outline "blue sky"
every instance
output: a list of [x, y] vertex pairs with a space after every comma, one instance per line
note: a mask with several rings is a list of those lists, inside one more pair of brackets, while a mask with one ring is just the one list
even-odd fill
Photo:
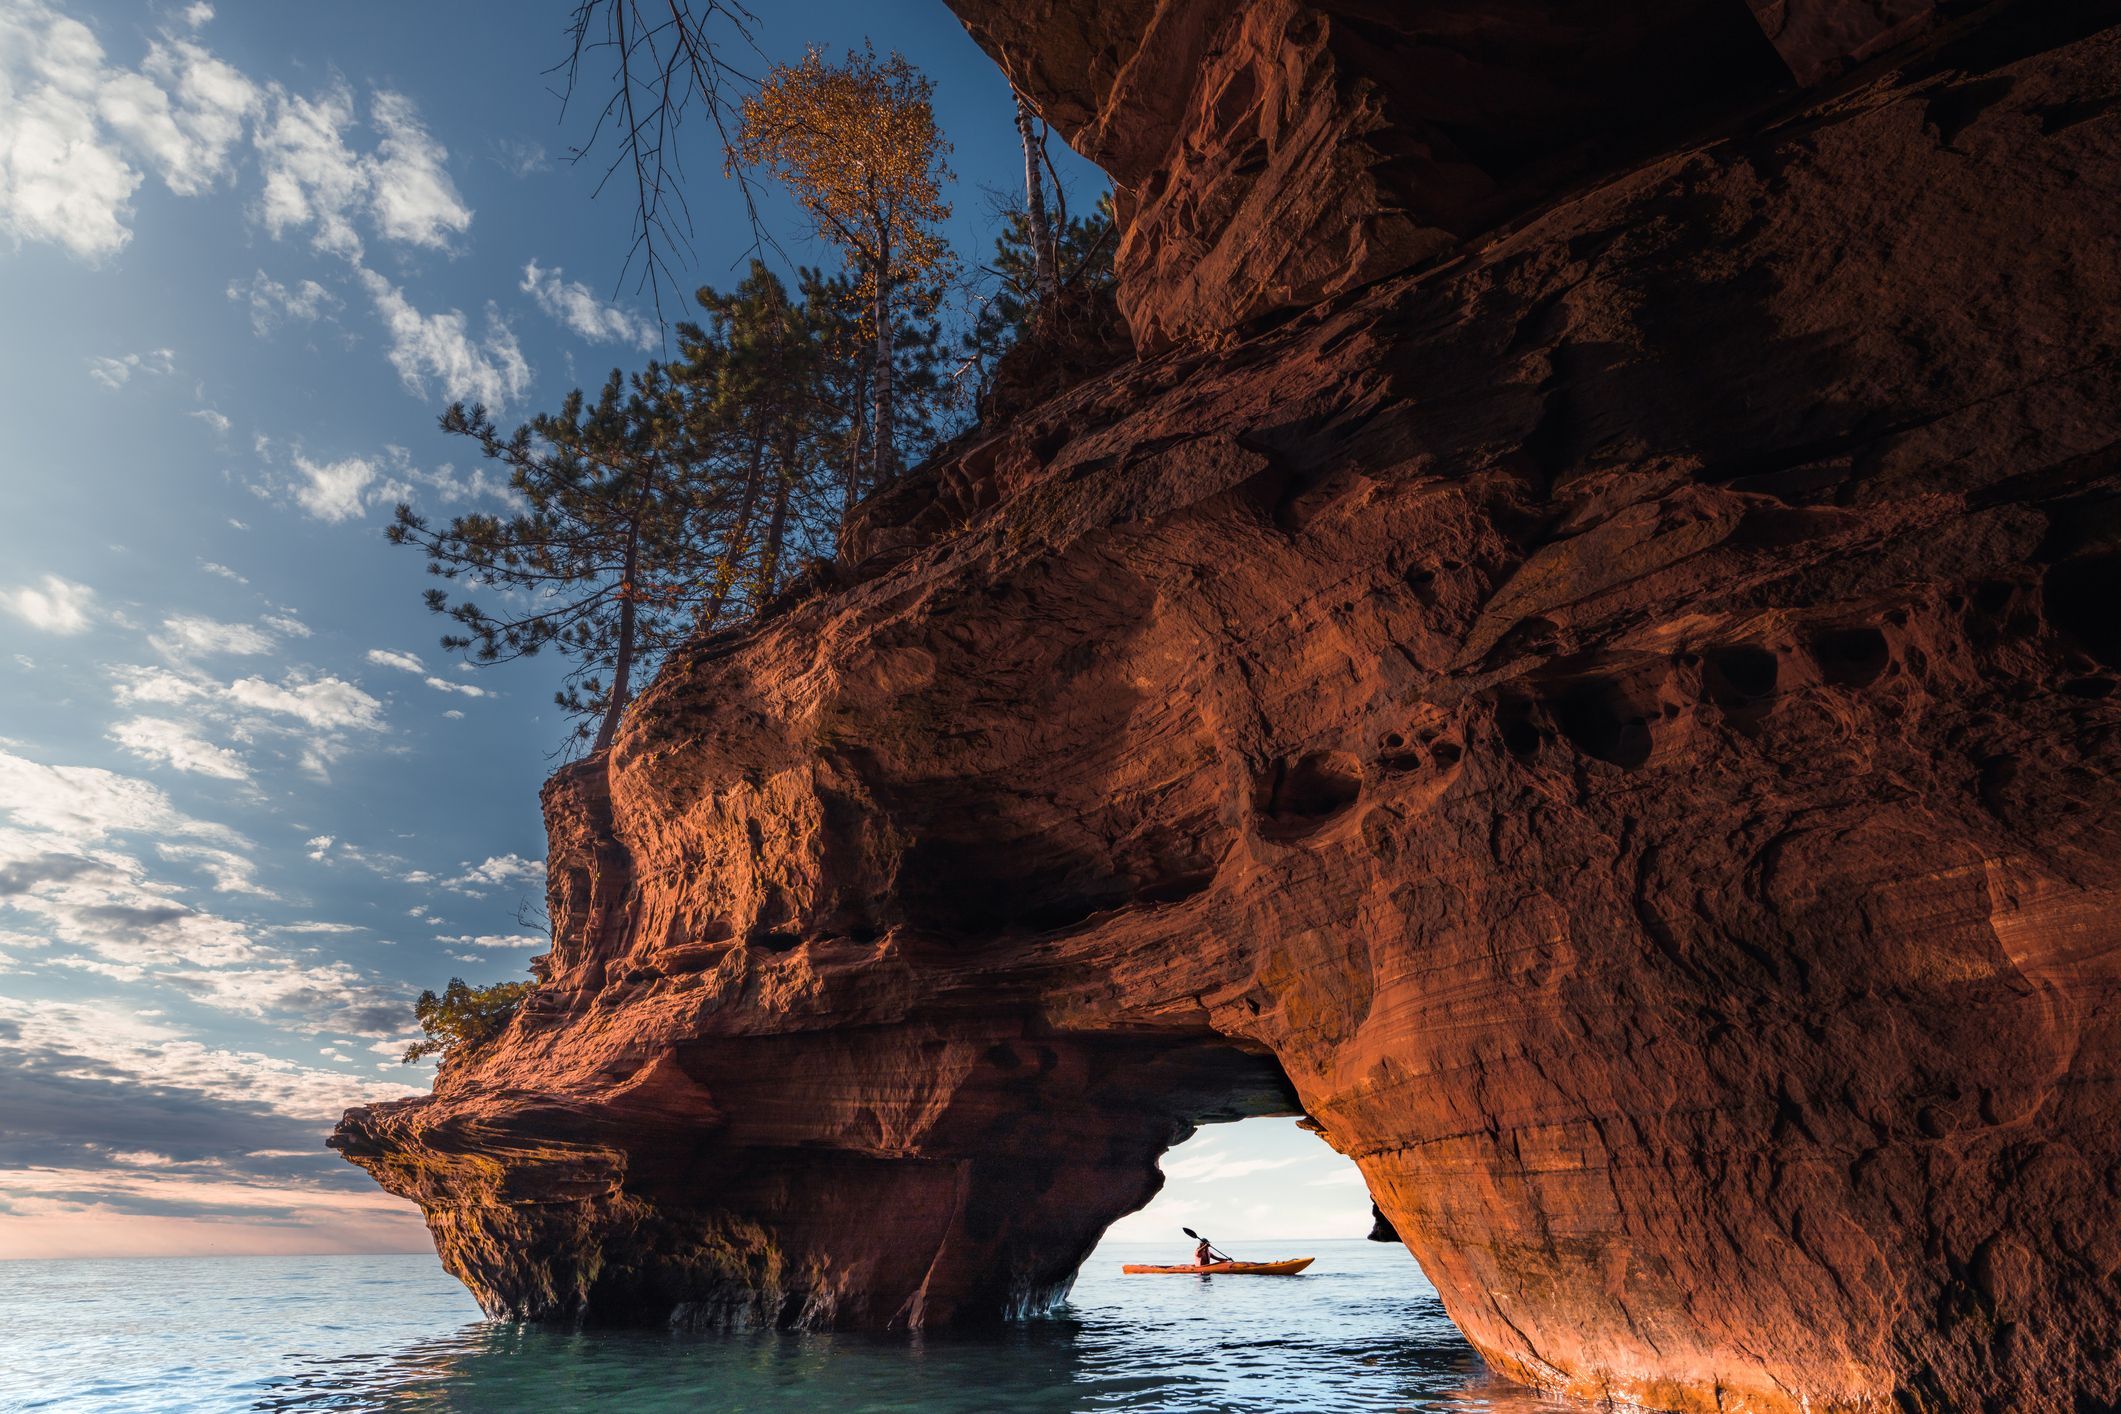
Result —
[[[439, 650], [416, 553], [384, 544], [381, 529], [398, 498], [438, 515], [495, 503], [491, 475], [433, 424], [448, 399], [481, 398], [513, 420], [660, 347], [646, 300], [620, 280], [632, 214], [624, 193], [591, 200], [596, 171], [563, 160], [587, 123], [561, 116], [547, 69], [563, 55], [563, 0], [341, 6], [0, 0], [0, 514], [0, 1256], [417, 1249], [427, 1242], [411, 1211], [317, 1145], [344, 1105], [424, 1089], [429, 1071], [397, 1064], [419, 988], [518, 975], [543, 942], [517, 915], [543, 895], [538, 788], [563, 738], [551, 661], [472, 671]], [[954, 157], [957, 248], [976, 260], [992, 242], [991, 198], [1022, 180], [1005, 82], [939, 2], [820, 3], [764, 10], [756, 34], [768, 59], [795, 59], [806, 43], [899, 49], [931, 75]], [[1193, 1179], [1228, 1186], [1231, 1209], [1270, 1202], [1263, 1180], [1354, 1172], [1309, 1136], [1282, 1125], [1224, 1132]], [[703, 125], [687, 147], [697, 254], [682, 283], [734, 283], [753, 236]], [[1344, 1232], [1358, 1203], [1344, 1178], [1320, 1184], [1302, 1223]], [[768, 200], [764, 220], [790, 257], [825, 264], [784, 202]], [[1103, 185], [1093, 168], [1059, 153], [1077, 201]]]

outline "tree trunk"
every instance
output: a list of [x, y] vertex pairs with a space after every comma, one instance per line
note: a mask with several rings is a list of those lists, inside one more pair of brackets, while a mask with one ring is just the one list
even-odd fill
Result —
[[844, 530], [861, 495], [861, 470], [867, 424], [868, 374], [866, 360], [858, 358], [852, 388], [849, 440], [845, 476], [845, 493], [840, 525]]
[[761, 486], [766, 436], [762, 429], [754, 435], [744, 486], [710, 595], [697, 616], [696, 625], [699, 632], [710, 632], [715, 627], [729, 591], [736, 579], [738, 558], [742, 555]]
[[1035, 135], [1035, 116], [1021, 92], [1015, 92], [1015, 119], [1024, 151], [1027, 215], [1035, 262], [1034, 279], [1038, 300], [1049, 307], [1058, 295], [1057, 251], [1044, 197], [1040, 146]]
[[606, 710], [591, 752], [602, 752], [610, 746], [628, 697], [636, 628], [636, 577], [638, 573], [639, 516], [628, 534], [620, 593], [620, 621], [619, 638]]
[[795, 428], [791, 421], [787, 430], [780, 462], [777, 489], [762, 554], [760, 574], [760, 602], [770, 599], [776, 590], [792, 486], [795, 477], [794, 458]]
[[872, 429], [875, 473], [872, 484], [876, 487], [886, 486], [893, 478], [896, 470], [893, 408], [892, 404], [894, 364], [890, 300], [890, 252], [887, 232], [877, 267], [873, 314], [876, 330], [875, 364], [872, 370], [874, 389], [874, 411]]

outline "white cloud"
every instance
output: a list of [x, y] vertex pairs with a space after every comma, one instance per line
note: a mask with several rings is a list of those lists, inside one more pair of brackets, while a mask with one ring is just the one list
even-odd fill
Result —
[[35, 586], [26, 585], [0, 591], [0, 606], [35, 628], [59, 635], [78, 634], [90, 626], [95, 595], [89, 587], [52, 574], [44, 574]]
[[442, 715], [445, 720], [462, 720], [465, 716], [464, 712], [456, 709], [451, 709], [445, 711]]
[[100, 768], [45, 765], [0, 748], [0, 810], [22, 827], [59, 837], [57, 847], [82, 848], [117, 832], [146, 832], [164, 835], [193, 835], [242, 842], [225, 828], [193, 821], [176, 810], [165, 793], [152, 784]]
[[421, 660], [414, 654], [397, 650], [372, 649], [367, 651], [366, 660], [372, 664], [417, 674], [423, 674], [427, 671]]
[[252, 962], [258, 953], [242, 925], [195, 909], [176, 896], [183, 891], [150, 877], [142, 861], [111, 843], [119, 835], [146, 835], [171, 852], [168, 857], [196, 860], [216, 874], [217, 886], [256, 889], [242, 876], [249, 843], [225, 827], [191, 819], [177, 811], [163, 792], [146, 782], [98, 768], [50, 766], [0, 750], [0, 872], [0, 893], [11, 910], [34, 921], [49, 938], [92, 954], [94, 958], [57, 961], [123, 978], [126, 969], [168, 965], [215, 966]]
[[346, 730], [380, 731], [383, 727], [382, 704], [355, 685], [331, 675], [309, 681], [293, 676], [276, 685], [254, 676], [231, 683], [225, 695], [238, 704], [261, 711], [293, 717], [311, 727], [327, 731]]
[[208, 426], [218, 435], [224, 435], [231, 429], [231, 420], [216, 409], [208, 408], [201, 408], [188, 411], [185, 415], [199, 420]]
[[166, 655], [175, 658], [186, 658], [197, 655], [255, 656], [272, 651], [277, 644], [273, 636], [252, 625], [224, 623], [194, 615], [177, 615], [164, 620], [162, 633], [150, 639], [152, 645]]
[[104, 121], [156, 166], [172, 193], [195, 196], [215, 188], [229, 174], [229, 157], [259, 103], [258, 89], [246, 77], [193, 41], [167, 36], [152, 45], [139, 73], [114, 73], [105, 83], [99, 106]]
[[385, 91], [376, 93], [371, 108], [373, 124], [383, 137], [370, 168], [375, 221], [385, 237], [427, 247], [445, 247], [450, 236], [467, 229], [473, 218], [443, 166], [448, 152], [420, 123], [415, 105], [401, 94]]
[[139, 717], [111, 726], [108, 735], [130, 754], [153, 763], [164, 764], [179, 771], [221, 779], [243, 781], [251, 776], [242, 759], [230, 750], [205, 740], [192, 725], [160, 718]]
[[440, 691], [478, 698], [495, 695], [490, 691], [470, 684], [452, 682], [436, 676], [428, 676], [424, 679], [425, 685]]
[[255, 85], [192, 41], [165, 36], [153, 44], [138, 71], [111, 66], [92, 30], [38, 0], [13, 0], [0, 9], [0, 237], [58, 244], [80, 259], [101, 260], [124, 248], [131, 238], [132, 199], [144, 178], [137, 164], [155, 169], [172, 191], [185, 196], [209, 190], [227, 175], [230, 154], [258, 100]]
[[[175, 668], [127, 664], [110, 670], [116, 700], [121, 704], [185, 709], [196, 737], [202, 722], [219, 723], [221, 739], [233, 741], [238, 748], [253, 748], [263, 739], [287, 740], [301, 770], [328, 781], [328, 767], [351, 747], [346, 734], [385, 731], [382, 703], [349, 681], [301, 668], [289, 669], [277, 683], [253, 674], [225, 684], [189, 664], [180, 649], [156, 639], [178, 661]], [[247, 626], [207, 624], [190, 635], [196, 645], [222, 646], [213, 630], [243, 630]], [[285, 632], [299, 622], [276, 615], [268, 620]], [[153, 749], [147, 739], [127, 742], [145, 755]], [[200, 756], [187, 756], [197, 770]], [[148, 715], [168, 717], [168, 710]]]
[[194, 997], [221, 1010], [257, 1018], [280, 1017], [297, 1019], [305, 1031], [350, 1031], [367, 1036], [392, 1035], [405, 1025], [411, 999], [400, 988], [376, 986], [350, 965], [339, 961], [315, 966], [279, 961], [256, 967], [178, 970], [163, 974], [166, 980]]
[[598, 297], [582, 282], [565, 280], [560, 268], [542, 269], [533, 258], [525, 267], [520, 289], [532, 295], [539, 308], [580, 337], [591, 342], [628, 344], [644, 350], [652, 347], [658, 334], [647, 321]]
[[274, 893], [256, 882], [251, 857], [233, 851], [204, 845], [165, 842], [156, 844], [157, 855], [167, 860], [194, 864], [212, 876], [214, 890], [225, 893], [245, 893], [267, 898], [277, 898]]
[[111, 670], [118, 699], [121, 703], [146, 703], [172, 705], [195, 701], [215, 694], [215, 685], [194, 674], [156, 666], [128, 665]]
[[328, 317], [344, 306], [340, 298], [314, 279], [301, 279], [291, 286], [272, 279], [261, 268], [249, 282], [232, 281], [225, 292], [228, 299], [247, 303], [254, 332], [261, 338], [269, 335], [283, 323], [294, 321], [309, 323]]
[[1296, 1158], [1268, 1159], [1234, 1159], [1218, 1153], [1198, 1154], [1170, 1161], [1162, 1167], [1167, 1179], [1197, 1182], [1216, 1182], [1286, 1167], [1304, 1161]]
[[423, 125], [410, 99], [381, 89], [369, 101], [374, 150], [359, 152], [347, 139], [358, 128], [355, 94], [343, 80], [310, 97], [255, 82], [199, 44], [196, 34], [211, 16], [211, 5], [194, 2], [151, 42], [137, 68], [112, 64], [93, 31], [42, 0], [5, 0], [0, 5], [0, 240], [56, 243], [83, 260], [102, 261], [131, 241], [134, 198], [150, 170], [176, 195], [199, 195], [225, 184], [247, 133], [261, 180], [253, 211], [273, 237], [306, 230], [315, 248], [356, 261], [363, 253], [356, 223], [365, 221], [388, 241], [439, 249], [468, 228], [473, 216], [446, 170], [447, 151]]
[[312, 517], [333, 523], [359, 518], [371, 507], [401, 500], [410, 492], [404, 483], [386, 474], [372, 459], [355, 456], [321, 464], [297, 452], [292, 461], [301, 478], [294, 487], [295, 501]]
[[450, 935], [438, 936], [436, 941], [444, 944], [482, 949], [503, 950], [542, 948], [550, 945], [550, 939], [541, 936], [527, 935], [487, 935]]
[[463, 874], [442, 881], [443, 887], [463, 892], [476, 893], [514, 881], [543, 882], [545, 875], [544, 861], [526, 859], [511, 852], [501, 856], [491, 856], [476, 865], [465, 865]]
[[388, 445], [376, 456], [351, 456], [328, 462], [315, 461], [297, 450], [292, 457], [294, 476], [276, 484], [252, 488], [263, 497], [289, 493], [299, 507], [314, 518], [334, 523], [356, 519], [374, 510], [413, 499], [416, 488], [428, 488], [443, 505], [483, 498], [514, 506], [520, 499], [511, 488], [477, 468], [469, 479], [460, 479], [449, 464], [431, 472], [419, 467], [405, 448]]
[[511, 139], [498, 139], [493, 142], [493, 151], [500, 164], [518, 179], [551, 169], [544, 146], [534, 141]]
[[448, 152], [420, 123], [414, 103], [399, 93], [378, 90], [369, 105], [373, 126], [381, 137], [374, 155], [358, 155], [345, 140], [357, 120], [353, 91], [342, 81], [312, 100], [273, 85], [269, 91], [268, 112], [253, 135], [265, 181], [258, 207], [259, 218], [276, 239], [298, 229], [309, 229], [315, 249], [357, 262], [363, 253], [354, 218], [365, 216], [386, 239], [433, 248], [445, 248], [450, 237], [468, 228], [472, 217], [443, 166]]
[[363, 246], [351, 220], [365, 194], [368, 179], [361, 162], [342, 138], [355, 121], [353, 91], [341, 81], [313, 100], [292, 94], [278, 85], [272, 85], [266, 115], [252, 137], [264, 179], [257, 209], [258, 217], [275, 240], [298, 228], [312, 228], [312, 244], [319, 250], [349, 259], [359, 259]]
[[312, 636], [312, 630], [304, 623], [290, 613], [266, 614], [261, 621], [276, 631], [290, 638], [307, 638]]
[[85, 25], [58, 15], [44, 4], [19, 0], [0, 15], [0, 233], [14, 242], [36, 241], [60, 244], [76, 257], [96, 261], [116, 253], [128, 243], [132, 196], [142, 180], [104, 128], [95, 102], [105, 76], [101, 46]]
[[114, 1082], [179, 1088], [227, 1103], [261, 1105], [291, 1116], [319, 1121], [333, 1120], [348, 1104], [419, 1093], [406, 1085], [381, 1085], [341, 1072], [321, 1070], [258, 1053], [207, 1046], [179, 1027], [141, 1015], [134, 1009], [96, 1001], [21, 1000], [0, 996], [0, 1017], [14, 1023], [10, 1034], [0, 1038], [0, 1047], [21, 1050], [36, 1048], [77, 1055], [92, 1061]]
[[468, 318], [458, 309], [428, 316], [409, 303], [402, 291], [378, 273], [362, 267], [357, 272], [392, 340], [388, 357], [407, 388], [419, 397], [427, 397], [430, 379], [447, 401], [472, 401], [497, 409], [524, 396], [533, 374], [511, 330], [492, 306], [488, 307], [484, 338], [472, 336]]
[[115, 391], [125, 386], [136, 371], [155, 376], [165, 376], [175, 372], [174, 351], [165, 348], [115, 357], [95, 356], [88, 360], [89, 374], [92, 379], [107, 389]]

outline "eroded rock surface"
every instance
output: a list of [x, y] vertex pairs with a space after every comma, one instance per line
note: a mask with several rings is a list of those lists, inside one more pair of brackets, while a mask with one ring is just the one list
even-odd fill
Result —
[[[868, 510], [838, 581], [756, 627], [682, 652], [631, 714], [615, 748], [549, 784], [553, 974], [498, 1043], [446, 1065], [432, 1097], [350, 1111], [334, 1143], [427, 1213], [443, 1258], [496, 1313], [596, 1321], [908, 1325], [996, 1318], [1049, 1303], [1107, 1223], [1154, 1193], [1157, 1154], [1203, 1121], [1300, 1111], [1361, 1168], [1378, 1206], [1495, 1367], [1541, 1386], [1679, 1410], [2087, 1410], [2121, 1401], [2121, 1089], [2121, 785], [2121, 36], [2087, 10], [2024, 4], [1959, 16], [1820, 89], [1761, 98], [1398, 276], [1287, 283], [1293, 316], [1240, 328], [1247, 298], [1170, 291], [1180, 228], [1139, 191], [1129, 277], [1137, 328], [1218, 332], [1115, 370], [948, 451]], [[972, 26], [1120, 179], [1165, 151], [1144, 107], [1205, 101], [1153, 67], [1200, 51], [1187, 4], [963, 4]], [[1349, 72], [1335, 25], [1309, 49], [1267, 33], [1294, 11], [1262, 3], [1196, 75], [1286, 52], [1285, 93]], [[1289, 211], [1334, 204], [1290, 175]]]

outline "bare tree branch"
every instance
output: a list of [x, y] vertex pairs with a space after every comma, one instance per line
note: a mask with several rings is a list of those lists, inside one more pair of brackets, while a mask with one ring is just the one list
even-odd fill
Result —
[[563, 74], [562, 116], [587, 82], [597, 81], [583, 66], [601, 51], [609, 51], [609, 91], [584, 142], [570, 151], [576, 163], [589, 158], [608, 137], [614, 150], [595, 186], [597, 195], [620, 173], [630, 177], [636, 198], [632, 237], [614, 292], [635, 272], [634, 293], [647, 289], [659, 323], [667, 325], [664, 300], [666, 284], [681, 305], [684, 293], [676, 266], [692, 259], [693, 218], [685, 197], [679, 131], [691, 107], [703, 109], [744, 202], [753, 240], [740, 259], [779, 247], [760, 221], [755, 190], [746, 170], [729, 158], [729, 127], [737, 106], [730, 90], [749, 87], [755, 80], [723, 58], [721, 45], [737, 44], [759, 54], [752, 30], [758, 18], [738, 0], [575, 0], [568, 23], [569, 55], [547, 72]]

